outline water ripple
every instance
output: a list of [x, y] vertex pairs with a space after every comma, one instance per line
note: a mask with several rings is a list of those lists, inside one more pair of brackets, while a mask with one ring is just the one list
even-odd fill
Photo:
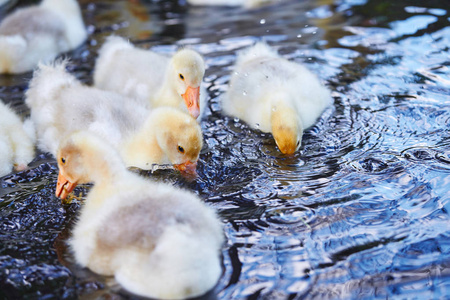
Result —
[[[450, 165], [450, 70], [448, 60], [448, 46], [450, 42], [449, 10], [444, 3], [433, 2], [426, 7], [412, 6], [406, 0], [387, 3], [369, 0], [336, 1], [327, 4], [309, 1], [282, 1], [253, 9], [187, 6], [183, 1], [112, 1], [81, 2], [89, 33], [87, 43], [73, 52], [67, 69], [85, 83], [92, 84], [92, 70], [98, 50], [107, 35], [112, 33], [127, 37], [139, 46], [170, 55], [180, 47], [192, 47], [204, 56], [207, 66], [205, 78], [208, 102], [201, 125], [204, 135], [204, 144], [198, 164], [198, 178], [189, 180], [170, 169], [159, 169], [154, 172], [137, 172], [151, 180], [164, 182], [192, 190], [217, 211], [223, 223], [226, 240], [223, 250], [224, 273], [215, 291], [205, 297], [224, 299], [316, 299], [446, 298], [450, 287], [449, 259]], [[0, 298], [69, 298], [134, 299], [107, 278], [78, 267], [66, 244], [82, 202], [63, 205], [54, 195], [57, 174], [56, 163], [50, 155], [39, 154], [27, 171], [12, 173], [0, 179]], [[304, 135], [300, 150], [294, 156], [285, 156], [279, 152], [271, 135], [252, 129], [241, 121], [222, 115], [221, 96], [226, 92], [237, 51], [260, 40], [266, 41], [289, 60], [306, 64], [332, 91], [334, 103]], [[24, 117], [30, 113], [23, 100], [31, 73], [18, 76], [0, 76], [0, 97]], [[75, 190], [83, 196], [89, 189], [88, 185]]]

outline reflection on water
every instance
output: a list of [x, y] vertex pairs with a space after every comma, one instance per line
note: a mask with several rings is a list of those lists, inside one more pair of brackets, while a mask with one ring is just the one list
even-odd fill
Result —
[[[173, 53], [180, 45], [192, 47], [204, 54], [208, 67], [205, 78], [208, 87], [209, 103], [203, 125], [205, 143], [198, 166], [199, 178], [189, 183], [169, 169], [146, 175], [154, 179], [173, 183], [195, 191], [211, 206], [218, 210], [223, 221], [227, 242], [223, 249], [224, 273], [214, 293], [220, 299], [258, 299], [426, 298], [445, 298], [450, 288], [449, 204], [450, 200], [450, 86], [449, 56], [450, 32], [448, 6], [442, 1], [311, 0], [307, 1], [279, 1], [276, 5], [248, 10], [237, 8], [191, 7], [168, 1], [92, 1], [82, 0], [83, 12], [91, 34], [86, 44], [73, 53], [70, 70], [86, 83], [92, 83], [92, 70], [97, 50], [108, 35], [112, 33], [128, 37], [136, 44], [160, 52]], [[50, 156], [41, 154], [27, 171], [6, 176], [0, 182], [0, 298], [63, 298], [92, 297], [131, 298], [108, 279], [77, 267], [65, 245], [80, 205], [79, 201], [63, 206], [53, 195], [56, 178], [56, 163]], [[236, 51], [262, 38], [291, 60], [305, 63], [333, 90], [334, 106], [326, 111], [317, 124], [306, 132], [300, 151], [292, 157], [281, 156], [269, 134], [253, 131], [241, 121], [221, 115], [220, 97], [227, 87]], [[31, 73], [17, 76], [0, 76], [0, 97], [25, 116], [29, 113], [22, 100]], [[89, 187], [77, 189], [77, 193], [85, 193]]]

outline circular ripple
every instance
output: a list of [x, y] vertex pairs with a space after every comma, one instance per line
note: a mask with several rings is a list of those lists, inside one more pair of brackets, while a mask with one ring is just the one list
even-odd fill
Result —
[[430, 148], [411, 148], [403, 151], [402, 156], [409, 161], [420, 164], [424, 164], [428, 167], [439, 170], [443, 170], [450, 171], [450, 152], [448, 152]]
[[262, 217], [269, 223], [276, 224], [283, 224], [288, 225], [302, 223], [307, 227], [309, 227], [308, 223], [311, 223], [315, 215], [315, 211], [311, 209], [304, 206], [295, 206], [297, 207], [279, 208], [272, 209], [266, 211]]

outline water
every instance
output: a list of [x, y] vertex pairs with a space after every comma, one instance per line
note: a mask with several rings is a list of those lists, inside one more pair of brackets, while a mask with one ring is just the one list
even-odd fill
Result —
[[[450, 12], [446, 1], [309, 0], [280, 2], [274, 6], [259, 8], [250, 11], [239, 8], [191, 7], [166, 1], [92, 1], [81, 1], [90, 36], [86, 44], [74, 52], [69, 68], [83, 81], [90, 84], [96, 52], [106, 36], [112, 33], [129, 37], [135, 44], [164, 53], [173, 53], [180, 45], [189, 45], [203, 54], [208, 66], [205, 78], [209, 96], [208, 116], [202, 123], [205, 145], [201, 153], [196, 181], [188, 181], [170, 170], [158, 170], [154, 174], [142, 173], [155, 180], [165, 181], [193, 190], [218, 211], [223, 222], [227, 242], [223, 247], [224, 273], [211, 297], [221, 299], [383, 299], [387, 298], [416, 299], [446, 299], [450, 292], [450, 187]], [[55, 160], [41, 153], [32, 164], [30, 170], [1, 178], [0, 203], [0, 298], [14, 299], [19, 298], [71, 299], [76, 298], [126, 299], [131, 297], [106, 278], [77, 267], [65, 245], [81, 202], [63, 205], [53, 196], [57, 170]], [[333, 92], [334, 104], [305, 135], [300, 151], [292, 157], [280, 155], [270, 135], [251, 130], [245, 123], [221, 115], [220, 98], [227, 87], [236, 51], [261, 39], [267, 41], [288, 59], [304, 63], [317, 74]], [[0, 96], [25, 117], [29, 112], [22, 100], [31, 74], [15, 76], [0, 76]], [[82, 194], [89, 190], [87, 186], [75, 190]]]

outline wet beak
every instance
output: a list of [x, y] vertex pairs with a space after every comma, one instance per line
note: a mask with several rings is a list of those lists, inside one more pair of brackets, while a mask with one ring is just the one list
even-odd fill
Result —
[[294, 146], [288, 145], [287, 145], [280, 147], [281, 146], [277, 144], [278, 148], [279, 148], [280, 152], [286, 155], [292, 155], [296, 152], [296, 148]]
[[58, 177], [57, 185], [56, 187], [56, 191], [55, 195], [63, 200], [72, 192], [75, 187], [76, 187], [77, 183], [73, 183], [68, 180], [63, 176], [61, 171], [60, 170]]
[[196, 175], [197, 174], [196, 172], [197, 162], [195, 162], [187, 161], [187, 162], [180, 164], [174, 165], [174, 168], [180, 171], [180, 172], [192, 175]]
[[185, 93], [182, 96], [184, 100], [189, 112], [191, 116], [197, 119], [200, 114], [199, 98], [200, 96], [200, 87], [194, 88], [188, 86]]
[[281, 147], [280, 147], [277, 142], [277, 145], [280, 151], [281, 152], [286, 155], [293, 155], [295, 153], [296, 149], [294, 146], [290, 145], [285, 145]]

